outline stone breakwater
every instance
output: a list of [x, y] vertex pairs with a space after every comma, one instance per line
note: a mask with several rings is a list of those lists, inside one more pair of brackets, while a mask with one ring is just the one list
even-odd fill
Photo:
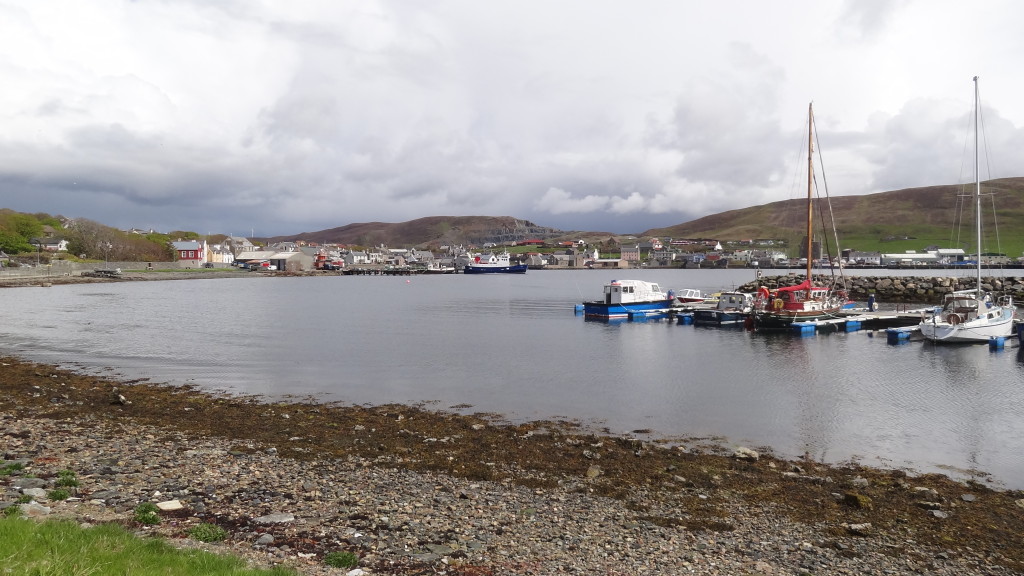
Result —
[[[938, 304], [946, 293], [962, 290], [972, 290], [976, 288], [976, 278], [960, 276], [921, 277], [889, 276], [848, 276], [846, 285], [850, 298], [856, 300], [866, 300], [873, 295], [879, 302]], [[986, 277], [982, 276], [982, 287], [985, 291], [1013, 296], [1015, 302], [1024, 302], [1024, 277]], [[771, 289], [799, 284], [803, 279], [804, 275], [767, 276], [760, 280], [760, 284]], [[834, 279], [827, 275], [814, 275], [814, 280], [825, 286]], [[754, 281], [739, 287], [741, 291], [755, 292], [759, 284]]]

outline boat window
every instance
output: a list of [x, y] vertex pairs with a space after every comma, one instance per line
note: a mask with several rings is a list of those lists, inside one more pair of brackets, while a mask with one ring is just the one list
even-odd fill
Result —
[[978, 306], [978, 302], [976, 300], [969, 298], [959, 298], [952, 300], [947, 308], [956, 312], [968, 312], [977, 310]]
[[658, 285], [657, 284], [653, 284], [651, 288], [652, 291], [656, 292], [660, 292], [660, 289]]

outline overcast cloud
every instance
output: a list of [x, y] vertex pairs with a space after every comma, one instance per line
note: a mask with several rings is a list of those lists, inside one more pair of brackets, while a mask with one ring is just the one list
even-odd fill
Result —
[[807, 106], [813, 100], [831, 195], [850, 195], [965, 181], [963, 153], [973, 95], [972, 77], [979, 74], [991, 177], [1024, 176], [1024, 79], [1018, 58], [1024, 51], [1024, 5], [1013, 0], [966, 3], [949, 0], [853, 0], [848, 2], [735, 0], [708, 2], [665, 0], [476, 1], [186, 0], [0, 2], [0, 207], [89, 218], [114, 226], [265, 236], [290, 234], [370, 221], [399, 222], [432, 215], [508, 215], [563, 229], [635, 232], [795, 196]]

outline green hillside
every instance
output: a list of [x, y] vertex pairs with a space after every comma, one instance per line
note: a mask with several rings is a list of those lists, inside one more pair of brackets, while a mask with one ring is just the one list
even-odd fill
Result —
[[[973, 185], [961, 186], [948, 185], [908, 189], [860, 196], [832, 197], [831, 203], [841, 248], [889, 253], [922, 250], [929, 246], [974, 249], [974, 200], [961, 194], [973, 194]], [[785, 239], [790, 246], [795, 246], [804, 235], [806, 216], [804, 200], [788, 200], [715, 214], [675, 226], [644, 231], [643, 236], [682, 238], [713, 238], [723, 240], [737, 240], [762, 238]], [[1014, 257], [1024, 254], [1024, 178], [1005, 178], [982, 183], [983, 252], [1001, 252]], [[816, 235], [821, 233], [821, 220], [815, 217]]]

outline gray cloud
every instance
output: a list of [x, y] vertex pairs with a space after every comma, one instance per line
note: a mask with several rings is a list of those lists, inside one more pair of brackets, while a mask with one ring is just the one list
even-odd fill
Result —
[[[787, 198], [799, 160], [807, 103], [814, 100], [833, 193], [848, 194], [954, 182], [958, 176], [973, 73], [983, 73], [996, 97], [986, 114], [995, 177], [1017, 175], [1022, 165], [1020, 83], [1013, 55], [1021, 48], [1011, 24], [1024, 9], [1014, 3], [990, 0], [1002, 23], [972, 22], [1006, 43], [979, 48], [961, 37], [972, 19], [950, 0], [831, 4], [800, 0], [784, 9], [749, 0], [697, 7], [663, 1], [641, 7], [576, 0], [540, 9], [528, 3], [444, 1], [429, 5], [396, 1], [334, 3], [315, 0], [288, 6], [193, 2], [82, 5], [68, 0], [26, 5], [0, 1], [0, 71], [6, 82], [0, 97], [0, 205], [18, 210], [81, 216], [116, 226], [277, 235], [367, 221], [402, 221], [429, 215], [512, 215], [559, 228], [634, 232], [689, 220], [706, 214]], [[940, 45], [922, 40], [919, 31], [947, 39]], [[964, 70], [983, 61], [987, 70]]]

